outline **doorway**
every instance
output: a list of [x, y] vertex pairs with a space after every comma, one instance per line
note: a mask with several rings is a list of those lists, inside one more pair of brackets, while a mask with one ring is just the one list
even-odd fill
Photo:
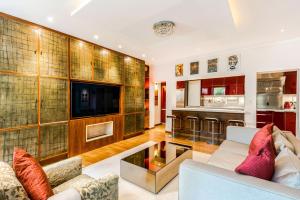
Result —
[[162, 82], [161, 85], [161, 123], [165, 123], [166, 121], [166, 82]]

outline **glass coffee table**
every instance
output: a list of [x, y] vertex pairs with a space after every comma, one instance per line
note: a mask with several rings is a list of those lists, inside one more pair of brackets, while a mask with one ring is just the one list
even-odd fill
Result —
[[157, 193], [178, 174], [179, 169], [179, 165], [186, 159], [192, 159], [192, 147], [190, 146], [184, 145], [163, 141], [133, 154], [121, 159], [120, 164], [120, 176], [124, 179], [133, 183], [153, 193]]

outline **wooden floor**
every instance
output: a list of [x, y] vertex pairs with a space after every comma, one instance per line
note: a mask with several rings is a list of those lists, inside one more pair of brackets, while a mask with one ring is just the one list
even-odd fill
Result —
[[204, 142], [193, 142], [185, 138], [179, 137], [174, 139], [169, 137], [167, 132], [166, 134], [164, 129], [164, 125], [159, 125], [152, 129], [145, 131], [145, 133], [141, 135], [125, 140], [105, 146], [85, 153], [80, 155], [83, 160], [83, 166], [87, 166], [120, 153], [135, 147], [146, 142], [151, 141], [159, 142], [162, 141], [170, 141], [182, 144], [191, 145], [193, 146], [193, 150], [211, 154], [219, 147], [217, 146], [208, 144]]

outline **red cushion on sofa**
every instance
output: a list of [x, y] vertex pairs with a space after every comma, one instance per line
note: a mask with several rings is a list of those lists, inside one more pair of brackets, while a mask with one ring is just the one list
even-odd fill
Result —
[[270, 135], [265, 139], [265, 143], [259, 151], [258, 155], [250, 154], [247, 157], [235, 170], [235, 172], [246, 175], [252, 176], [263, 179], [268, 180], [272, 180], [273, 174], [274, 174], [275, 164], [275, 158], [276, 156], [274, 150], [274, 143], [272, 137], [272, 135]]
[[260, 150], [264, 143], [267, 136], [271, 135], [272, 133], [273, 128], [273, 124], [268, 124], [266, 125], [258, 131], [257, 131], [250, 144], [248, 153], [251, 154], [257, 155], [259, 150]]
[[49, 183], [46, 175], [39, 163], [28, 153], [24, 150], [22, 149], [16, 148], [14, 149], [13, 162], [13, 167], [15, 171], [17, 177], [25, 189], [30, 199], [35, 200], [45, 200], [49, 198], [49, 197], [53, 195], [53, 192]]

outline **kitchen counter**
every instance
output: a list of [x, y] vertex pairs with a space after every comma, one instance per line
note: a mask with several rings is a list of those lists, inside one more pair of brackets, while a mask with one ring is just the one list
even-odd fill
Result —
[[257, 109], [257, 111], [265, 111], [280, 112], [292, 112], [296, 113], [296, 109]]
[[235, 108], [219, 108], [203, 107], [186, 107], [184, 108], [174, 108], [171, 110], [178, 111], [196, 111], [207, 112], [211, 112], [228, 113], [240, 113], [244, 114], [245, 112], [244, 110]]

